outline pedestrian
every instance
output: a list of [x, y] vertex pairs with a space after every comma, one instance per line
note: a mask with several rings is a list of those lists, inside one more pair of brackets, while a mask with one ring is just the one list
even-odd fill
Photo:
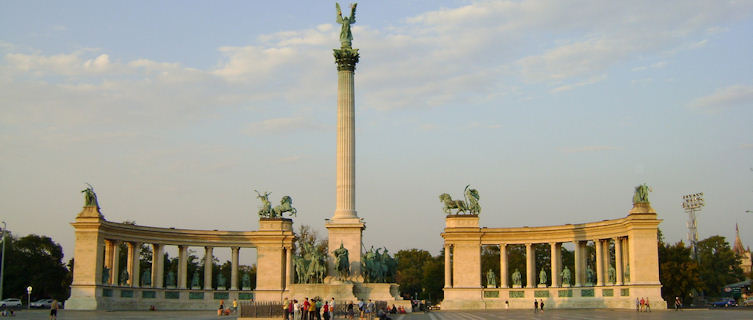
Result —
[[374, 303], [370, 298], [369, 301], [367, 305], [366, 310], [369, 319], [372, 319], [375, 311], [375, 305]]
[[282, 305], [283, 313], [283, 319], [286, 320], [290, 320], [289, 315], [290, 317], [289, 307], [290, 309], [290, 302], [288, 299], [288, 297], [285, 297]]
[[321, 310], [323, 306], [323, 304], [321, 298], [317, 298], [316, 304], [315, 305], [316, 307], [315, 312], [316, 318], [317, 320], [321, 320]]
[[359, 299], [358, 302], [359, 315], [359, 319], [363, 319], [364, 317], [364, 304], [363, 300]]
[[303, 320], [307, 320], [310, 318], [308, 317], [309, 311], [310, 302], [307, 296], [303, 304], [302, 313]]
[[539, 307], [540, 307], [541, 312], [544, 312], [544, 304], [543, 299], [540, 299]]
[[645, 304], [646, 310], [647, 312], [651, 312], [650, 304], [649, 299], [650, 298], [646, 297]]
[[296, 320], [300, 320], [300, 305], [297, 299], [294, 299], [293, 302], [293, 319]]
[[675, 302], [675, 311], [679, 311], [679, 310], [681, 303], [679, 297], [676, 297]]
[[58, 302], [57, 300], [53, 300], [50, 311], [50, 319], [52, 320], [56, 320], [57, 318], [57, 314], [59, 307]]
[[505, 306], [506, 310], [510, 311], [509, 310], [509, 302], [507, 299], [505, 302]]
[[308, 309], [308, 318], [309, 320], [313, 320], [316, 319], [316, 303], [313, 299], [309, 304]]
[[645, 299], [642, 297], [641, 296], [640, 303], [640, 311], [643, 312], [645, 311]]
[[223, 315], [224, 311], [224, 300], [221, 300], [220, 303], [217, 314], [219, 316]]
[[237, 314], [237, 310], [238, 304], [237, 299], [234, 299], [233, 302], [232, 306], [233, 310], [234, 315], [236, 312]]
[[347, 306], [346, 310], [347, 314], [347, 318], [352, 320], [354, 317], [354, 306], [352, 301], [350, 301]]
[[535, 313], [538, 312], [538, 300], [534, 299], [534, 311]]
[[330, 319], [334, 320], [335, 318], [335, 299], [333, 296], [331, 299], [329, 308], [330, 312]]
[[635, 305], [636, 307], [636, 312], [639, 312], [640, 310], [640, 304], [641, 306], [639, 298], [636, 297]]

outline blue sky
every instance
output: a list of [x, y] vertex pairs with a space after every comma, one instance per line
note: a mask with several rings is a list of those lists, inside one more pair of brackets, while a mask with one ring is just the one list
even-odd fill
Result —
[[[481, 192], [482, 224], [491, 227], [535, 226], [595, 221], [623, 217], [629, 211], [633, 187], [644, 182], [654, 187], [650, 197], [663, 222], [661, 227], [670, 242], [686, 239], [686, 215], [680, 206], [682, 194], [705, 192], [707, 205], [699, 216], [700, 238], [720, 234], [733, 241], [735, 222], [739, 223], [745, 245], [753, 243], [753, 200], [753, 47], [753, 1], [364, 1], [359, 3], [353, 43], [362, 53], [356, 73], [357, 211], [366, 221], [365, 244], [398, 249], [417, 247], [439, 252], [443, 217], [437, 196], [445, 191], [458, 198], [468, 183]], [[139, 224], [180, 228], [253, 230], [257, 228], [255, 189], [271, 191], [273, 201], [290, 194], [300, 215], [295, 224], [309, 224], [324, 234], [323, 220], [334, 213], [336, 74], [331, 49], [338, 46], [334, 4], [328, 1], [208, 2], [189, 1], [69, 2], [5, 1], [0, 4], [0, 200], [0, 211], [14, 234], [50, 234], [71, 255], [74, 241], [71, 223], [82, 204], [81, 190], [86, 182], [94, 184], [107, 220], [134, 220]]]

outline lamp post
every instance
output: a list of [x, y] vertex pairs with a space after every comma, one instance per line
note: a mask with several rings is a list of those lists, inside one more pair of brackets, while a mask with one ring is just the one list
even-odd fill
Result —
[[32, 291], [32, 287], [30, 286], [29, 286], [25, 289], [27, 289], [27, 307], [30, 311], [30, 296]]
[[697, 252], [697, 248], [698, 236], [696, 218], [696, 211], [700, 211], [703, 206], [705, 206], [705, 202], [703, 198], [703, 192], [699, 193], [682, 196], [683, 200], [682, 206], [689, 215], [688, 224], [688, 240], [691, 246], [691, 252], [695, 260], [698, 261], [699, 258]]
[[3, 298], [3, 287], [4, 269], [5, 247], [5, 235], [7, 227], [5, 221], [2, 221], [3, 226], [2, 235], [2, 239], [0, 239], [2, 242], [2, 257], [0, 263], [0, 300], [4, 299]]

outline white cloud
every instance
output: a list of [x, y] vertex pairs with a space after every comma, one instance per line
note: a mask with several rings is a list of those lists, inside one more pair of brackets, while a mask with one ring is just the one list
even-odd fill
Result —
[[605, 75], [601, 75], [599, 76], [595, 76], [583, 81], [580, 81], [575, 83], [559, 86], [555, 88], [550, 91], [552, 93], [557, 93], [571, 90], [576, 88], [593, 84], [604, 80], [608, 77]]
[[695, 99], [688, 105], [692, 108], [716, 111], [733, 107], [741, 106], [745, 106], [749, 107], [753, 106], [753, 85], [734, 85], [727, 87], [718, 89], [712, 94]]
[[560, 148], [560, 152], [561, 151], [565, 153], [572, 153], [593, 152], [598, 152], [618, 150], [618, 148], [617, 147], [607, 146], [582, 146], [580, 147], [568, 147]]

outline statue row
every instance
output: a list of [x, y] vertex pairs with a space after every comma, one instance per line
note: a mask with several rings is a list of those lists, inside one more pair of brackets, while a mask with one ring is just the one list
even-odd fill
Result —
[[384, 251], [380, 253], [381, 247], [374, 250], [373, 245], [370, 250], [366, 252], [362, 260], [362, 271], [365, 282], [378, 283], [385, 283], [389, 281], [393, 281], [396, 274], [397, 266], [397, 261], [393, 257], [389, 255], [388, 250], [384, 247]]
[[[147, 287], [151, 286], [151, 273], [150, 269], [145, 269], [141, 277], [141, 287]], [[166, 287], [176, 287], [176, 277], [174, 271], [168, 271], [166, 278]], [[198, 271], [194, 271], [191, 282], [191, 289], [200, 289], [199, 282], [200, 280]], [[124, 286], [128, 286], [129, 274], [126, 270], [123, 270], [120, 275], [119, 280], [119, 285]], [[251, 288], [251, 284], [250, 275], [247, 273], [243, 273], [242, 280], [242, 289]], [[217, 277], [217, 288], [225, 288], [227, 280], [222, 273], [219, 273]], [[102, 277], [102, 283], [109, 283], [110, 268], [104, 267]]]
[[[565, 265], [560, 274], [563, 286], [570, 286], [571, 284], [572, 277], [570, 269]], [[586, 273], [586, 285], [588, 286], [596, 283], [596, 276], [591, 266], [587, 266]], [[496, 275], [490, 268], [486, 274], [487, 280], [487, 285], [490, 287], [496, 287], [497, 284], [496, 279]], [[521, 272], [516, 268], [511, 277], [512, 278], [513, 286], [518, 287], [522, 286]], [[616, 283], [616, 271], [614, 267], [610, 265], [608, 269], [608, 283]], [[546, 286], [548, 278], [544, 269], [542, 268], [539, 273], [539, 286]], [[629, 271], [629, 266], [627, 266], [624, 276], [626, 282], [629, 281], [630, 272]]]

